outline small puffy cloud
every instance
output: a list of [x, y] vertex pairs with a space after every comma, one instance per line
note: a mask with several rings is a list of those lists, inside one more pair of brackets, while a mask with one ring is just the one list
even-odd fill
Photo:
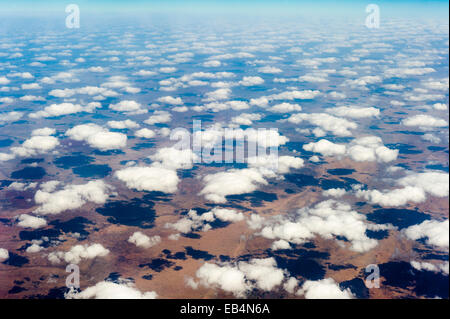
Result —
[[121, 121], [108, 121], [107, 124], [110, 128], [117, 129], [131, 129], [138, 128], [140, 125], [133, 121], [128, 119]]
[[283, 72], [282, 70], [276, 67], [266, 66], [258, 68], [258, 72], [266, 74], [275, 74]]
[[129, 237], [128, 242], [135, 244], [137, 247], [148, 248], [149, 248], [158, 244], [161, 242], [161, 237], [157, 235], [152, 237], [147, 236], [141, 232], [137, 231], [139, 232], [135, 232]]
[[56, 264], [61, 263], [59, 262], [64, 261], [67, 263], [73, 264], [77, 264], [83, 259], [93, 259], [97, 257], [103, 257], [109, 254], [110, 251], [102, 246], [101, 244], [96, 243], [91, 245], [79, 245], [73, 246], [70, 250], [66, 252], [60, 251], [52, 252], [48, 255], [48, 259], [51, 263]]
[[27, 228], [31, 228], [35, 229], [44, 227], [48, 224], [44, 218], [25, 214], [22, 214], [17, 217], [18, 221], [17, 225], [21, 227]]
[[71, 185], [66, 185], [63, 189], [56, 191], [47, 191], [42, 189], [37, 191], [34, 197], [36, 204], [40, 205], [34, 212], [41, 215], [58, 214], [64, 211], [76, 209], [80, 208], [89, 201], [96, 204], [104, 204], [109, 196], [111, 188], [112, 187], [100, 180], [95, 181], [91, 181], [85, 184]]
[[56, 130], [54, 128], [44, 127], [45, 128], [41, 128], [33, 130], [31, 134], [33, 136], [48, 136], [56, 134]]
[[288, 118], [288, 122], [296, 124], [300, 124], [301, 122], [306, 121], [313, 125], [320, 127], [322, 130], [333, 133], [334, 135], [341, 136], [350, 136], [352, 135], [350, 131], [352, 129], [357, 129], [357, 124], [353, 122], [343, 118], [336, 117], [326, 113], [313, 113], [309, 114], [305, 113], [298, 113], [292, 115]]
[[366, 216], [350, 209], [350, 205], [332, 200], [328, 200], [319, 203], [313, 207], [305, 207], [297, 211], [295, 215], [289, 216], [275, 216], [271, 218], [264, 219], [253, 217], [248, 220], [249, 226], [253, 229], [260, 229], [259, 235], [268, 239], [283, 240], [295, 244], [301, 244], [309, 241], [317, 235], [326, 239], [332, 239], [338, 237], [345, 237], [350, 245], [350, 249], [357, 252], [365, 252], [370, 250], [377, 245], [377, 241], [366, 236], [366, 230], [386, 226], [366, 223]]
[[255, 86], [260, 85], [264, 83], [264, 81], [261, 77], [255, 76], [244, 76], [242, 80], [237, 83], [243, 86]]
[[346, 152], [346, 146], [342, 144], [336, 144], [325, 139], [322, 139], [317, 142], [313, 142], [303, 145], [303, 149], [310, 152], [319, 153], [325, 156], [329, 156], [344, 155]]
[[57, 138], [52, 136], [43, 136], [39, 135], [37, 136], [33, 136], [23, 142], [21, 146], [17, 147], [11, 147], [11, 151], [12, 151], [14, 155], [18, 156], [27, 157], [33, 156], [39, 154], [44, 154], [49, 152], [55, 148], [60, 144]]
[[434, 117], [429, 115], [423, 114], [418, 114], [420, 115], [415, 115], [402, 120], [402, 124], [406, 126], [419, 127], [422, 129], [426, 130], [434, 128], [444, 127], [448, 127], [448, 122], [443, 119], [437, 118]]
[[184, 103], [180, 97], [175, 98], [171, 96], [164, 96], [166, 97], [161, 97], [157, 99], [157, 101], [163, 103], [173, 105], [180, 105]]
[[245, 125], [249, 126], [253, 124], [253, 121], [258, 121], [261, 119], [261, 115], [260, 114], [252, 113], [241, 113], [240, 115], [232, 118], [231, 122], [240, 125]]
[[227, 88], [221, 88], [214, 91], [208, 92], [207, 91], [206, 96], [204, 100], [209, 101], [214, 101], [228, 99], [231, 93], [231, 89]]
[[0, 124], [3, 124], [7, 122], [14, 122], [22, 118], [23, 114], [22, 112], [10, 111], [12, 112], [6, 112], [0, 113]]
[[149, 125], [151, 125], [159, 123], [166, 123], [171, 121], [172, 117], [170, 113], [166, 111], [161, 111], [157, 110], [146, 120], [143, 122]]
[[41, 89], [42, 87], [37, 83], [30, 83], [28, 84], [22, 84], [21, 87], [23, 90], [28, 90]]
[[149, 156], [150, 159], [160, 166], [171, 169], [191, 169], [193, 165], [193, 162], [197, 159], [197, 155], [194, 154], [191, 149], [186, 149], [180, 150], [174, 147], [167, 147], [158, 149], [154, 155]]
[[71, 138], [78, 141], [84, 141], [88, 143], [91, 147], [99, 149], [103, 151], [125, 148], [127, 140], [127, 136], [124, 134], [116, 132], [110, 132], [106, 129], [100, 126], [93, 123], [89, 123], [85, 124], [78, 125], [66, 131], [66, 135]]
[[350, 289], [341, 289], [337, 283], [331, 278], [326, 278], [316, 281], [311, 281], [309, 280], [305, 281], [301, 288], [297, 291], [297, 295], [303, 295], [307, 299], [350, 299], [355, 298]]
[[346, 194], [346, 190], [342, 188], [334, 188], [323, 191], [322, 194], [325, 196], [329, 196], [337, 198], [339, 198], [345, 195]]
[[152, 138], [157, 134], [154, 131], [147, 128], [143, 128], [141, 129], [136, 131], [135, 134], [136, 137], [145, 138]]
[[221, 66], [222, 63], [220, 61], [216, 60], [209, 60], [211, 61], [207, 61], [203, 63], [203, 66], [206, 67], [217, 67]]
[[127, 187], [141, 191], [160, 191], [166, 193], [174, 193], [177, 191], [177, 187], [179, 180], [175, 170], [169, 169], [162, 167], [129, 167], [115, 172], [115, 174], [118, 179], [125, 183]]
[[411, 261], [410, 263], [413, 268], [420, 271], [426, 271], [437, 272], [437, 273], [441, 272], [446, 275], [449, 275], [449, 262], [447, 261], [443, 263], [434, 264], [434, 263], [427, 262]]
[[408, 238], [412, 240], [417, 240], [422, 238], [426, 238], [426, 244], [436, 246], [448, 249], [449, 247], [449, 221], [448, 219], [442, 222], [434, 220], [426, 220], [420, 224], [411, 226], [403, 230], [404, 235]]
[[330, 108], [326, 109], [327, 112], [341, 117], [358, 118], [375, 117], [379, 116], [380, 112], [380, 110], [374, 107], [355, 107], [342, 106], [338, 107]]
[[277, 267], [275, 259], [271, 258], [265, 259], [252, 259], [247, 262], [242, 261], [235, 264], [229, 263], [218, 265], [210, 263], [205, 263], [197, 270], [196, 275], [200, 285], [210, 288], [218, 288], [233, 294], [237, 297], [243, 297], [254, 288], [266, 291], [270, 291], [281, 285], [286, 278], [285, 272]]
[[[2, 262], [8, 259], [9, 258], [9, 254], [8, 250], [4, 248], [0, 248], [0, 262]], [[0, 79], [1, 81], [1, 77]]]
[[95, 109], [101, 107], [101, 104], [97, 102], [92, 102], [84, 106], [77, 104], [70, 103], [52, 104], [46, 107], [42, 110], [34, 113], [30, 113], [29, 116], [31, 118], [40, 118], [44, 117], [47, 118], [51, 117], [55, 117], [82, 112], [92, 113]]
[[141, 114], [149, 112], [145, 109], [143, 109], [141, 104], [135, 101], [131, 100], [124, 100], [120, 102], [115, 104], [111, 104], [110, 103], [109, 108], [115, 111], [128, 113], [131, 114]]
[[449, 193], [449, 177], [448, 173], [436, 172], [425, 172], [423, 173], [410, 173], [406, 176], [401, 178], [396, 181], [397, 185], [403, 187], [391, 190], [359, 190], [355, 193], [357, 197], [361, 197], [373, 204], [378, 204], [384, 206], [402, 206], [409, 202], [419, 203], [425, 201], [427, 197], [426, 193], [438, 197], [447, 197]]
[[242, 169], [240, 170], [234, 169], [223, 172], [215, 173], [204, 176], [203, 180], [205, 184], [204, 188], [201, 190], [200, 195], [204, 195], [206, 199], [218, 203], [222, 203], [226, 202], [225, 196], [249, 193], [255, 191], [259, 185], [266, 185], [267, 183], [262, 173], [255, 169]]
[[300, 105], [296, 104], [286, 103], [287, 102], [283, 103], [282, 103], [274, 105], [267, 109], [269, 111], [277, 113], [285, 113], [298, 112], [302, 110], [302, 108]]
[[80, 292], [76, 292], [72, 291], [65, 295], [65, 299], [154, 299], [157, 297], [157, 293], [153, 291], [143, 292], [139, 291], [132, 282], [124, 282], [116, 283], [108, 281], [104, 281], [98, 283], [94, 286], [89, 287]]
[[0, 85], [6, 85], [10, 83], [10, 81], [7, 77], [3, 76], [1, 76], [0, 79]]
[[152, 76], [157, 74], [156, 72], [147, 70], [140, 70], [134, 73], [132, 74], [134, 75], [141, 76], [145, 77], [143, 76]]

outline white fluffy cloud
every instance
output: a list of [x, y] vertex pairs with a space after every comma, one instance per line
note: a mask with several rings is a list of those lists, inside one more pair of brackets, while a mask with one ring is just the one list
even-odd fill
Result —
[[166, 97], [161, 97], [157, 99], [157, 101], [165, 104], [176, 105], [180, 105], [184, 103], [180, 97], [175, 98], [171, 96], [164, 96]]
[[211, 229], [210, 223], [214, 222], [217, 219], [227, 222], [238, 222], [244, 220], [245, 216], [241, 213], [233, 209], [220, 208], [216, 207], [209, 211], [204, 213], [199, 216], [195, 210], [190, 210], [187, 215], [180, 219], [174, 223], [166, 223], [164, 227], [169, 228], [176, 230], [181, 233], [189, 233], [193, 231], [207, 231]]
[[162, 111], [156, 110], [146, 121], [145, 119], [144, 123], [151, 125], [159, 123], [166, 123], [171, 121], [172, 117], [170, 113], [166, 111]]
[[297, 211], [295, 215], [289, 216], [279, 215], [267, 219], [263, 219], [254, 215], [248, 221], [249, 226], [253, 229], [261, 229], [259, 235], [268, 239], [283, 240], [291, 243], [298, 244], [304, 243], [311, 240], [317, 235], [326, 239], [331, 239], [337, 236], [345, 237], [349, 241], [351, 250], [359, 252], [366, 252], [373, 248], [377, 245], [377, 240], [366, 237], [366, 229], [385, 229], [386, 226], [366, 223], [366, 216], [351, 209], [350, 205], [332, 200], [328, 200], [319, 203], [313, 207], [306, 207]]
[[72, 291], [65, 296], [66, 299], [154, 299], [157, 297], [157, 293], [153, 291], [149, 291], [143, 293], [136, 288], [131, 282], [127, 282], [117, 283], [107, 281], [103, 281], [98, 283], [94, 286], [89, 287], [78, 293]]
[[110, 127], [116, 129], [125, 129], [129, 128], [132, 129], [137, 128], [141, 125], [131, 120], [128, 119], [121, 121], [108, 121], [107, 124]]
[[448, 126], [448, 122], [443, 119], [436, 118], [429, 115], [421, 114], [413, 116], [412, 116], [402, 120], [402, 124], [406, 126], [420, 127], [421, 128], [426, 130], [428, 129], [440, 127], [446, 127]]
[[120, 149], [126, 147], [127, 140], [127, 136], [124, 134], [116, 132], [111, 132], [104, 128], [98, 125], [91, 123], [78, 125], [66, 131], [66, 135], [75, 140], [80, 141], [84, 141], [88, 143], [91, 147], [100, 149], [100, 150], [104, 151], [116, 149]]
[[21, 227], [37, 229], [38, 228], [45, 227], [47, 224], [46, 220], [43, 218], [25, 214], [22, 214], [18, 216], [18, 221], [20, 221], [16, 224]]
[[139, 130], [138, 129], [135, 133], [135, 136], [142, 138], [152, 138], [157, 134], [154, 131], [147, 128], [143, 128]]
[[91, 245], [78, 245], [71, 247], [70, 251], [64, 252], [60, 251], [52, 252], [48, 255], [48, 259], [51, 263], [58, 264], [63, 260], [67, 263], [77, 264], [83, 259], [93, 259], [97, 257], [103, 257], [109, 254], [109, 250], [103, 247], [101, 244], [96, 243]]
[[380, 110], [374, 107], [355, 107], [342, 106], [338, 107], [330, 108], [326, 109], [327, 112], [341, 117], [358, 118], [375, 117], [379, 116], [380, 112]]
[[210, 263], [205, 263], [197, 270], [196, 275], [200, 285], [210, 288], [218, 288], [233, 294], [237, 297], [244, 297], [246, 293], [256, 288], [265, 291], [271, 291], [276, 287], [281, 285], [286, 278], [285, 272], [277, 267], [276, 261], [272, 258], [267, 258], [263, 259], [252, 259], [247, 262], [242, 261], [235, 264], [229, 263], [218, 265]]
[[390, 149], [385, 146], [380, 138], [375, 136], [366, 136], [354, 140], [347, 145], [341, 144], [336, 144], [325, 139], [322, 139], [317, 142], [312, 142], [304, 145], [303, 150], [319, 153], [325, 156], [348, 156], [355, 161], [359, 162], [370, 161], [377, 161], [382, 163], [389, 162], [396, 160], [399, 152], [398, 150]]
[[135, 244], [137, 247], [148, 248], [149, 248], [158, 244], [161, 242], [161, 237], [157, 235], [151, 237], [147, 236], [141, 232], [137, 231], [138, 232], [135, 232], [129, 237], [128, 242]]
[[317, 281], [313, 281], [307, 280], [297, 292], [298, 295], [303, 295], [307, 299], [350, 299], [354, 298], [354, 296], [349, 288], [342, 290], [336, 282], [331, 278], [326, 278]]
[[[0, 249], [0, 262], [2, 262], [8, 259], [9, 257], [9, 253], [7, 249], [1, 248]], [[0, 79], [1, 81], [1, 77]]]
[[441, 222], [434, 220], [427, 220], [418, 225], [414, 225], [402, 230], [406, 237], [412, 240], [417, 240], [422, 238], [426, 238], [426, 244], [432, 245], [444, 248], [449, 248], [449, 219]]
[[222, 203], [226, 202], [225, 196], [248, 193], [255, 191], [259, 185], [267, 185], [267, 182], [264, 177], [263, 174], [256, 169], [232, 169], [227, 171], [206, 175], [203, 179], [205, 185], [203, 189], [201, 190], [200, 195], [204, 195], [206, 199], [218, 203]]
[[246, 86], [256, 86], [264, 83], [264, 81], [261, 77], [255, 76], [244, 76], [242, 80], [238, 83], [241, 85]]
[[351, 121], [342, 118], [336, 117], [326, 113], [313, 113], [309, 114], [305, 113], [292, 114], [287, 121], [292, 123], [297, 124], [301, 123], [302, 121], [306, 121], [313, 125], [320, 127], [323, 130], [331, 133], [338, 136], [350, 136], [352, 135], [350, 131], [352, 129], [357, 129], [357, 124]]
[[162, 167], [129, 167], [115, 172], [116, 177], [120, 180], [125, 183], [127, 187], [141, 191], [160, 191], [166, 193], [174, 193], [177, 191], [177, 187], [179, 180], [175, 170], [169, 169]]
[[92, 102], [84, 106], [77, 104], [70, 103], [52, 104], [46, 107], [42, 110], [34, 113], [30, 113], [29, 116], [30, 118], [55, 117], [82, 112], [86, 112], [91, 113], [97, 108], [101, 107], [101, 104], [97, 102]]
[[191, 169], [193, 165], [193, 162], [197, 159], [197, 155], [193, 153], [191, 149], [186, 149], [180, 150], [174, 147], [165, 147], [157, 150], [157, 152], [153, 155], [148, 157], [157, 164], [166, 168], [173, 169]]
[[141, 104], [135, 101], [131, 100], [125, 100], [118, 103], [109, 105], [109, 108], [115, 111], [128, 113], [131, 114], [141, 114], [146, 113], [149, 111], [147, 109], [143, 109]]
[[446, 173], [430, 171], [432, 172], [416, 173], [410, 173], [406, 176], [397, 180], [396, 185], [403, 187], [398, 189], [378, 191], [380, 190], [359, 190], [355, 193], [357, 197], [361, 197], [373, 204], [378, 204], [384, 206], [402, 206], [409, 202], [413, 202], [417, 203], [424, 202], [427, 198], [426, 193], [438, 197], [447, 197], [449, 193], [449, 175]]
[[73, 185], [66, 185], [63, 189], [56, 191], [52, 191], [38, 190], [34, 197], [36, 204], [40, 205], [34, 212], [41, 215], [58, 214], [67, 210], [78, 209], [88, 202], [91, 202], [97, 204], [104, 204], [109, 196], [111, 188], [112, 187], [100, 180], [92, 181], [85, 184]]

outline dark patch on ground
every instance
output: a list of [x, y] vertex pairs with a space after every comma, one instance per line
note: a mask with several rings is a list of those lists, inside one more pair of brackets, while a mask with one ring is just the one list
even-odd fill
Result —
[[355, 296], [359, 299], [368, 299], [370, 296], [369, 290], [366, 286], [364, 281], [359, 278], [355, 278], [350, 280], [341, 282], [339, 285], [341, 289], [345, 289], [349, 288]]
[[79, 176], [86, 178], [103, 178], [109, 175], [112, 170], [111, 169], [108, 164], [90, 164], [83, 166], [75, 167], [72, 169], [73, 173]]
[[115, 201], [106, 203], [104, 207], [97, 208], [95, 211], [104, 216], [109, 216], [108, 221], [109, 223], [131, 226], [135, 226], [143, 228], [150, 228], [154, 226], [154, 221], [156, 213], [153, 208], [154, 204], [153, 202], [143, 201], [140, 199], [136, 198], [128, 201]]
[[3, 262], [3, 264], [17, 267], [21, 267], [25, 264], [29, 263], [29, 259], [25, 257], [21, 256], [11, 252], [9, 252], [9, 258]]
[[11, 173], [11, 178], [16, 179], [22, 179], [29, 180], [27, 179], [35, 180], [42, 179], [46, 174], [46, 172], [44, 168], [40, 167], [26, 167], [22, 169], [15, 171]]
[[248, 201], [255, 207], [259, 207], [263, 206], [264, 201], [268, 202], [272, 202], [278, 199], [278, 196], [274, 193], [270, 193], [259, 191], [255, 191], [251, 193], [242, 194], [238, 195], [230, 195], [226, 196], [226, 200], [233, 202]]
[[356, 171], [353, 169], [339, 168], [335, 168], [337, 169], [331, 169], [327, 170], [328, 173], [332, 175], [351, 175], [351, 174]]
[[428, 271], [419, 271], [413, 268], [409, 262], [405, 262], [390, 262], [379, 265], [381, 275], [384, 279], [382, 284], [394, 287], [397, 287], [405, 289], [411, 289], [419, 296], [423, 296], [429, 298], [440, 297], [446, 299], [449, 297], [449, 277], [442, 274]]
[[55, 159], [53, 163], [58, 167], [62, 168], [67, 169], [80, 166], [84, 166], [89, 164], [94, 161], [96, 161], [94, 157], [78, 154], [76, 155], [63, 156]]
[[401, 209], [396, 209], [391, 208], [387, 209], [378, 209], [367, 215], [368, 220], [377, 224], [383, 224], [390, 223], [399, 228], [400, 229], [406, 228], [413, 225], [419, 224], [426, 220], [430, 220], [430, 216], [415, 210]]
[[157, 272], [160, 272], [166, 268], [169, 268], [176, 264], [168, 260], [160, 258], [155, 258], [157, 259], [152, 259], [149, 263], [139, 264], [139, 267], [142, 268], [147, 267]]
[[186, 248], [185, 246], [186, 253], [187, 255], [193, 257], [191, 258], [197, 259], [210, 260], [214, 258], [215, 256], [208, 253], [208, 252], [200, 250], [193, 249], [192, 247], [188, 246]]

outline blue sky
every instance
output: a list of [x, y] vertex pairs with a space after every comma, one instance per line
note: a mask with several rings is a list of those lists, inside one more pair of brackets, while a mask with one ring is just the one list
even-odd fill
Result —
[[428, 0], [421, 1], [417, 0], [407, 1], [398, 0], [394, 1], [357, 1], [353, 0], [339, 1], [319, 1], [285, 0], [278, 1], [270, 0], [227, 0], [208, 0], [190, 0], [186, 1], [176, 0], [167, 1], [159, 0], [146, 1], [142, 0], [121, 1], [101, 0], [89, 1], [83, 0], [64, 2], [54, 0], [34, 1], [25, 0], [12, 2], [1, 0], [0, 4], [3, 12], [15, 11], [24, 14], [36, 14], [40, 12], [58, 12], [70, 3], [75, 3], [85, 10], [107, 12], [114, 11], [122, 13], [129, 12], [137, 13], [164, 12], [178, 12], [183, 14], [192, 13], [205, 13], [214, 14], [231, 13], [266, 14], [272, 15], [276, 14], [333, 16], [340, 15], [359, 15], [369, 3], [379, 4], [382, 15], [400, 17], [433, 17], [448, 18], [448, 1]]

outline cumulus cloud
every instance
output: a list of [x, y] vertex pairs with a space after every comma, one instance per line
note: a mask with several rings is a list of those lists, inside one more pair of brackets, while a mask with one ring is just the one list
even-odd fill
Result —
[[389, 162], [396, 160], [399, 152], [398, 150], [390, 149], [385, 146], [380, 138], [375, 136], [366, 136], [354, 140], [347, 145], [343, 144], [337, 144], [324, 139], [322, 139], [317, 142], [313, 142], [303, 145], [303, 150], [319, 153], [325, 156], [348, 156], [355, 161], [359, 162], [370, 161], [377, 161], [382, 163]]
[[316, 281], [307, 280], [297, 292], [298, 295], [303, 295], [307, 299], [350, 299], [354, 298], [354, 296], [350, 289], [341, 289], [337, 283], [331, 278], [327, 278]]
[[426, 271], [437, 272], [437, 273], [441, 272], [444, 274], [448, 275], [449, 273], [449, 262], [447, 261], [443, 263], [433, 264], [435, 263], [425, 262], [415, 261], [411, 261], [410, 263], [413, 268], [420, 271]]
[[65, 296], [66, 299], [153, 299], [157, 298], [157, 293], [153, 291], [144, 292], [144, 293], [140, 291], [135, 287], [133, 283], [126, 281], [117, 283], [108, 281], [103, 281], [98, 283], [94, 286], [89, 287], [80, 292], [71, 291], [67, 294]]
[[110, 127], [116, 129], [132, 129], [137, 128], [141, 125], [131, 120], [128, 119], [121, 121], [108, 121], [107, 124]]
[[6, 112], [0, 113], [0, 124], [3, 124], [7, 122], [14, 122], [22, 118], [23, 114], [22, 112], [10, 111], [12, 112]]
[[218, 203], [222, 203], [226, 202], [225, 196], [248, 193], [255, 191], [259, 185], [267, 185], [267, 182], [261, 172], [256, 169], [232, 169], [228, 171], [210, 174], [203, 177], [205, 185], [199, 194], [204, 195], [206, 199]]
[[429, 172], [417, 173], [410, 173], [396, 181], [397, 185], [403, 187], [391, 190], [357, 190], [356, 195], [358, 197], [363, 198], [373, 204], [378, 204], [384, 206], [402, 206], [409, 202], [420, 203], [426, 200], [428, 194], [438, 197], [447, 197], [449, 193], [449, 176], [447, 173], [428, 171]]
[[147, 236], [141, 232], [137, 231], [139, 232], [135, 232], [129, 237], [128, 242], [135, 244], [137, 247], [148, 248], [149, 248], [158, 244], [161, 242], [161, 237], [157, 235], [151, 237]]
[[27, 228], [31, 228], [35, 229], [45, 227], [47, 224], [46, 220], [43, 218], [25, 214], [22, 214], [17, 217], [18, 221], [17, 225], [21, 227]]
[[306, 121], [313, 125], [320, 127], [322, 130], [333, 133], [334, 135], [341, 136], [351, 136], [350, 129], [357, 129], [357, 124], [351, 121], [342, 118], [336, 117], [326, 113], [313, 113], [309, 114], [305, 113], [292, 114], [287, 121], [296, 124], [300, 124], [301, 122]]
[[109, 107], [112, 110], [120, 112], [124, 112], [130, 114], [141, 114], [146, 113], [149, 111], [147, 109], [143, 109], [141, 104], [135, 101], [131, 100], [124, 100], [120, 102], [115, 104], [110, 104]]
[[357, 107], [342, 106], [338, 107], [330, 108], [326, 109], [327, 112], [341, 117], [358, 118], [376, 117], [380, 115], [380, 110], [374, 107]]
[[194, 161], [198, 158], [196, 154], [193, 153], [191, 149], [186, 149], [180, 150], [174, 147], [166, 147], [158, 149], [154, 155], [149, 156], [150, 159], [161, 166], [171, 169], [191, 169]]
[[116, 171], [115, 176], [120, 180], [125, 183], [127, 187], [141, 191], [160, 191], [166, 193], [174, 193], [177, 191], [177, 187], [179, 180], [175, 170], [169, 169], [162, 167], [130, 167]]
[[277, 113], [288, 113], [301, 111], [302, 109], [300, 105], [296, 104], [287, 103], [285, 102], [286, 103], [282, 103], [274, 105], [267, 109], [269, 111]]
[[426, 244], [436, 246], [448, 249], [449, 247], [449, 221], [448, 219], [442, 222], [434, 220], [426, 220], [420, 224], [411, 226], [403, 230], [404, 235], [408, 238], [412, 240], [417, 240], [422, 238], [426, 238]]
[[425, 130], [442, 127], [446, 127], [448, 126], [448, 122], [443, 119], [436, 118], [432, 116], [424, 114], [418, 114], [420, 115], [415, 115], [402, 120], [402, 124], [406, 126], [418, 127]]
[[294, 215], [290, 216], [281, 215], [266, 219], [256, 218], [249, 219], [248, 224], [253, 229], [260, 229], [259, 235], [268, 239], [283, 240], [295, 244], [300, 244], [312, 240], [316, 235], [327, 239], [332, 239], [338, 236], [346, 238], [350, 245], [350, 249], [357, 252], [365, 252], [370, 250], [377, 245], [377, 241], [366, 236], [366, 230], [371, 229], [377, 229], [385, 226], [366, 223], [366, 216], [351, 209], [350, 205], [333, 200], [328, 200], [319, 203], [313, 207], [305, 207], [297, 211]]
[[260, 85], [264, 83], [264, 81], [261, 77], [255, 76], [244, 76], [242, 80], [237, 83], [243, 86], [255, 86]]
[[92, 102], [84, 106], [77, 104], [70, 103], [52, 104], [46, 107], [42, 110], [34, 113], [30, 113], [29, 116], [31, 118], [40, 118], [44, 117], [47, 118], [51, 117], [55, 117], [82, 112], [86, 112], [91, 113], [97, 108], [101, 107], [101, 104], [97, 102]]
[[154, 131], [147, 128], [143, 128], [139, 130], [138, 129], [135, 133], [135, 136], [142, 138], [152, 138], [157, 134]]
[[157, 101], [163, 103], [173, 105], [180, 105], [184, 103], [180, 97], [175, 98], [171, 96], [164, 96], [166, 97], [161, 97], [157, 99]]
[[127, 136], [124, 134], [116, 132], [111, 132], [104, 128], [96, 124], [92, 123], [78, 125], [66, 131], [66, 135], [75, 140], [80, 141], [84, 141], [88, 143], [91, 147], [100, 149], [100, 150], [104, 151], [116, 149], [120, 149], [126, 147], [127, 140]]
[[[9, 254], [8, 250], [4, 248], [0, 248], [0, 262], [2, 262], [8, 259], [9, 258]], [[1, 81], [1, 77], [0, 79]]]
[[67, 263], [73, 264], [77, 264], [83, 259], [93, 259], [97, 257], [103, 257], [109, 254], [109, 250], [103, 247], [101, 244], [96, 243], [91, 245], [79, 245], [73, 246], [68, 252], [58, 251], [49, 253], [48, 259], [51, 263], [58, 264], [63, 260]]
[[69, 210], [78, 209], [88, 202], [91, 202], [97, 204], [104, 204], [108, 198], [112, 187], [100, 180], [95, 181], [91, 181], [85, 184], [71, 185], [66, 185], [62, 190], [54, 191], [38, 190], [34, 197], [36, 204], [40, 205], [34, 212], [41, 215], [58, 214], [64, 211]]
[[233, 209], [229, 209], [216, 207], [209, 211], [204, 213], [200, 215], [194, 210], [190, 210], [185, 216], [174, 223], [166, 223], [164, 227], [169, 228], [179, 231], [181, 233], [189, 233], [195, 231], [208, 231], [213, 226], [209, 225], [217, 219], [227, 222], [238, 222], [244, 220], [244, 215], [240, 212]]
[[166, 111], [161, 111], [157, 110], [146, 120], [143, 122], [149, 125], [151, 125], [159, 123], [166, 123], [171, 121], [172, 117], [170, 113]]
[[276, 260], [272, 258], [267, 258], [263, 259], [252, 259], [247, 262], [242, 261], [235, 264], [229, 263], [224, 263], [219, 265], [210, 263], [205, 263], [197, 270], [196, 275], [200, 285], [210, 288], [218, 288], [233, 294], [237, 297], [244, 297], [250, 291], [255, 288], [265, 291], [271, 291], [276, 287], [281, 285], [286, 278], [286, 273], [282, 270], [277, 268]]

